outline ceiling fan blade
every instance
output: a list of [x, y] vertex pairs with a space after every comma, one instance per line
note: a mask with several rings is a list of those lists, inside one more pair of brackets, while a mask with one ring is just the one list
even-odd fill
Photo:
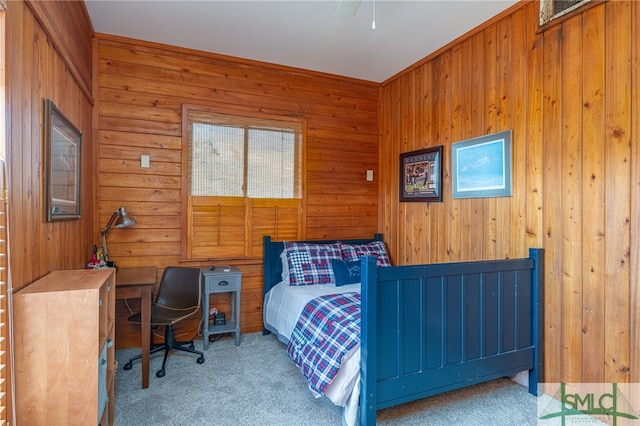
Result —
[[337, 7], [333, 16], [344, 19], [353, 17], [356, 13], [360, 4], [360, 0], [339, 0]]

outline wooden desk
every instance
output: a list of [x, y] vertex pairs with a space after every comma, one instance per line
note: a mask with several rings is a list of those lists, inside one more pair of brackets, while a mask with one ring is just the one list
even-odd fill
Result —
[[149, 384], [149, 355], [151, 344], [151, 312], [152, 296], [156, 280], [156, 267], [133, 267], [129, 268], [118, 268], [116, 274], [116, 299], [120, 299], [141, 298], [141, 340], [142, 362], [142, 388], [148, 388]]

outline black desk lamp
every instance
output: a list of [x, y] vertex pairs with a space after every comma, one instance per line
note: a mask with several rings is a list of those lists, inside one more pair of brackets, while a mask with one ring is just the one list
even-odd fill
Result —
[[109, 220], [107, 224], [101, 231], [102, 246], [104, 257], [105, 262], [108, 262], [108, 254], [106, 240], [107, 235], [112, 226], [116, 228], [120, 228], [132, 226], [136, 223], [135, 219], [129, 216], [125, 208], [121, 206], [120, 208], [113, 213]]

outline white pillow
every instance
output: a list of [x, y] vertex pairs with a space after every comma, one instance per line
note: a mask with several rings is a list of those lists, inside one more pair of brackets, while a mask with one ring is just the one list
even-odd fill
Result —
[[290, 283], [289, 270], [287, 257], [286, 248], [284, 248], [281, 253], [280, 255], [282, 267], [281, 280], [287, 284], [289, 284]]

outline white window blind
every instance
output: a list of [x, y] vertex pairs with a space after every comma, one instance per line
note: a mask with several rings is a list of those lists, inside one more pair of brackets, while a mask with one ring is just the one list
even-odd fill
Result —
[[198, 110], [189, 110], [188, 116], [189, 124], [189, 168], [188, 192], [194, 196], [240, 196], [252, 198], [301, 198], [301, 182], [298, 166], [302, 141], [302, 124], [298, 121], [286, 121], [221, 114]]

